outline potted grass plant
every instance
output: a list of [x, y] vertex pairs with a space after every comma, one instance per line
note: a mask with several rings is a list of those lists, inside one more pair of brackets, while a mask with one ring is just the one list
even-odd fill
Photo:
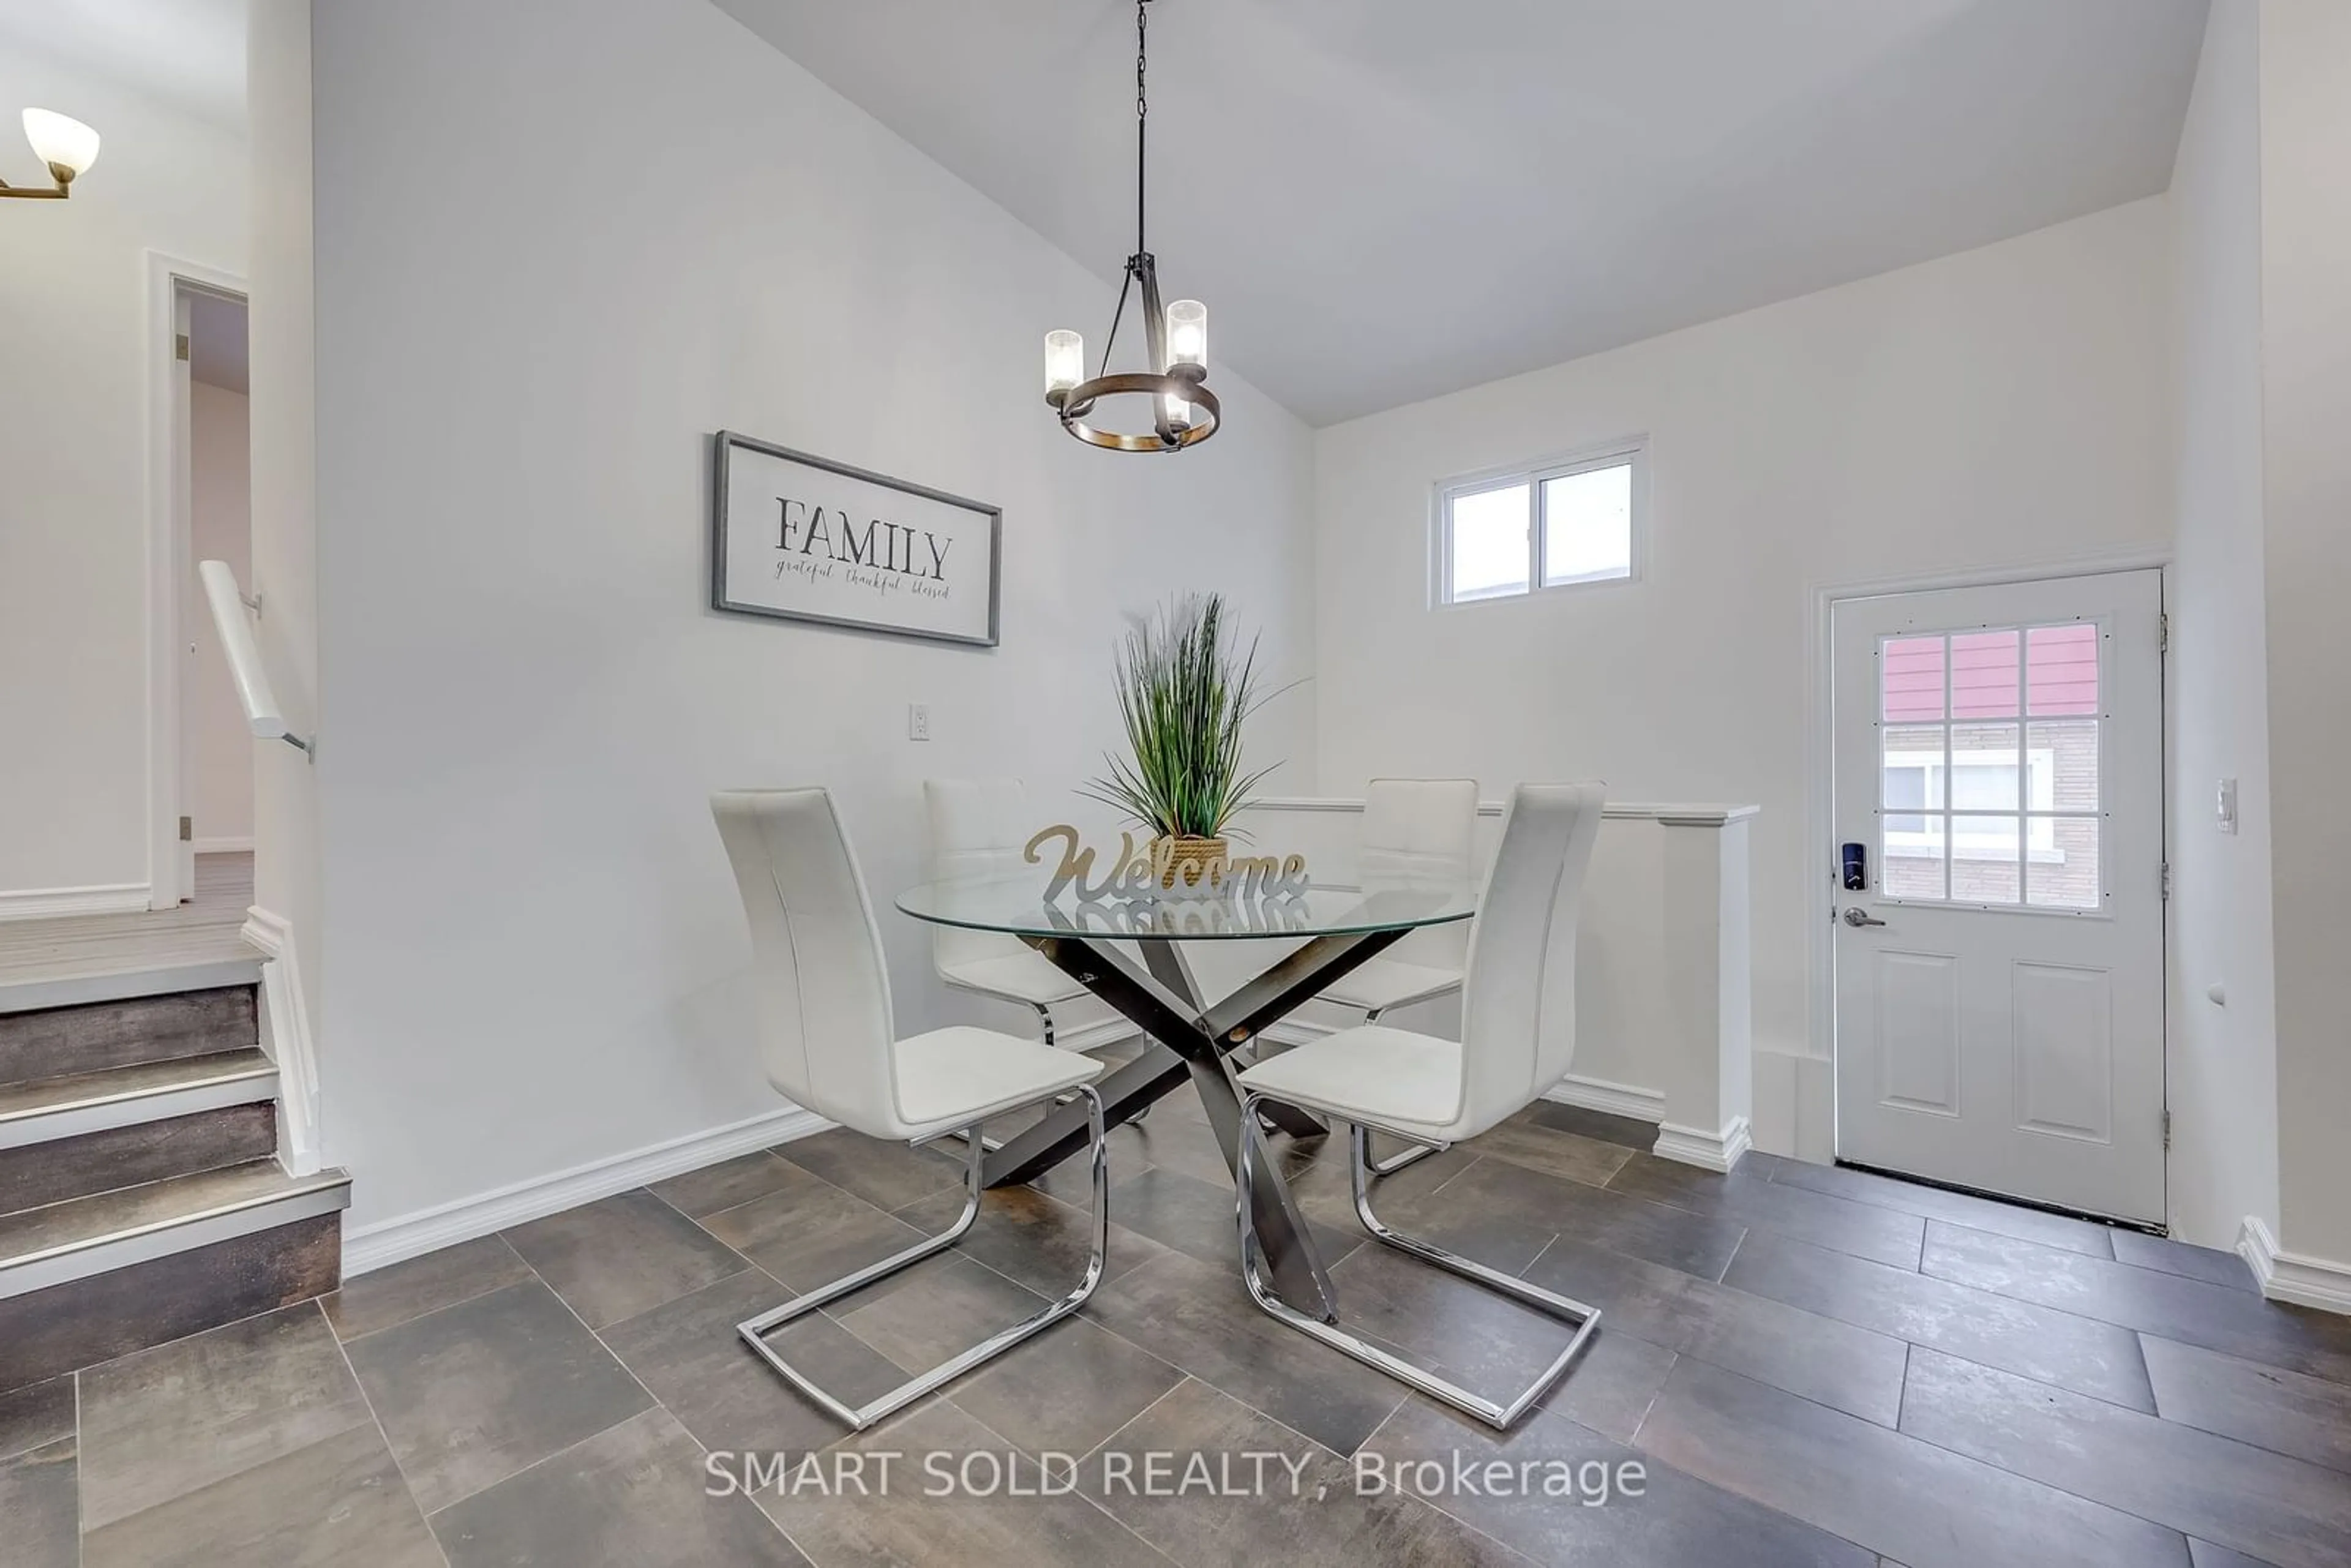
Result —
[[1243, 649], [1231, 631], [1221, 594], [1180, 596], [1131, 632], [1120, 653], [1114, 678], [1129, 755], [1105, 755], [1109, 774], [1089, 781], [1083, 792], [1120, 810], [1152, 834], [1155, 875], [1163, 892], [1210, 892], [1212, 870], [1228, 858], [1228, 826], [1271, 768], [1243, 771], [1243, 722], [1271, 695], [1259, 690], [1255, 638]]

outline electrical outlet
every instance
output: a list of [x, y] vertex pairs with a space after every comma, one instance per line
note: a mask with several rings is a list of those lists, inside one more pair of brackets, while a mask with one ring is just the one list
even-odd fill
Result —
[[2223, 778], [2219, 782], [2216, 793], [2216, 819], [2219, 831], [2225, 834], [2235, 834], [2238, 831], [2238, 780], [2233, 778]]
[[930, 714], [926, 704], [916, 703], [909, 705], [908, 715], [908, 735], [910, 741], [927, 742], [931, 737]]

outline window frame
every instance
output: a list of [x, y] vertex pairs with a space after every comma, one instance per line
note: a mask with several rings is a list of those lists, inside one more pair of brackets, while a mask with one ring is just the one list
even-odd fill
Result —
[[[2021, 813], [1996, 808], [1950, 808], [1951, 816], [2020, 815], [2022, 821], [2028, 858], [2035, 863], [2064, 865], [2066, 857], [2055, 842], [2055, 823], [2063, 818], [2089, 818], [2102, 813], [2060, 810], [2054, 806], [2055, 749], [2048, 746], [2024, 748], [2025, 777], [2020, 789], [2029, 801]], [[1886, 749], [1882, 754], [1881, 769], [1917, 768], [1925, 771], [1924, 792], [1929, 801], [1949, 799], [1952, 788], [1943, 754], [1913, 749]], [[1942, 836], [1938, 831], [1888, 829], [1881, 831], [1885, 854], [1918, 853], [1932, 845], [1938, 853]], [[1964, 766], [2003, 768], [2012, 772], [2019, 766], [2017, 749], [1971, 750]], [[1906, 809], [1884, 808], [1883, 817], [1907, 816], [1942, 817], [1947, 813], [1941, 805], [1924, 805], [1914, 814]], [[1952, 834], [1952, 853], [1958, 859], [1963, 835]], [[1968, 858], [1985, 859], [1980, 852]]]
[[[1449, 610], [1534, 600], [1544, 595], [1607, 589], [1639, 582], [1646, 574], [1649, 506], [1648, 437], [1635, 436], [1590, 447], [1537, 463], [1514, 465], [1453, 476], [1432, 486], [1431, 528], [1431, 608]], [[1544, 488], [1549, 481], [1620, 466], [1629, 468], [1628, 550], [1625, 570], [1620, 573], [1578, 575], [1554, 582], [1545, 580], [1546, 527]], [[1457, 499], [1523, 485], [1528, 492], [1528, 587], [1457, 599], [1453, 583], [1453, 504]]]
[[[1952, 896], [1955, 870], [1947, 870], [1944, 896], [1886, 892], [1881, 883], [1874, 896], [1889, 904], [1997, 914], [2115, 920], [2116, 848], [2107, 827], [2116, 815], [2105, 791], [2113, 769], [2113, 711], [2108, 707], [2109, 651], [2115, 632], [2107, 614], [2079, 614], [2051, 621], [1987, 622], [1935, 631], [1921, 628], [1879, 634], [1874, 656], [1878, 685], [1874, 722], [1879, 733], [1878, 803], [1872, 810], [1881, 869], [1898, 860], [1940, 860], [1949, 869], [1967, 860], [1980, 864], [2006, 863], [2009, 855], [1968, 852], [1955, 821], [1961, 816], [2019, 816], [2021, 822], [2018, 898], [2010, 904]], [[2019, 768], [2019, 808], [1950, 808], [1949, 775], [1939, 782], [1944, 805], [1901, 809], [1884, 804], [1885, 773], [1890, 758], [1904, 758], [1897, 766], [1917, 766], [1938, 754], [1913, 747], [1886, 747], [1886, 727], [1939, 728], [1946, 741], [1943, 758], [1957, 758], [1949, 745], [1954, 729], [1969, 726], [2015, 727], [2017, 747], [1970, 752], [1970, 758], [2003, 758]], [[2092, 711], [2032, 712], [2031, 634], [2072, 626], [2095, 628], [2096, 699]], [[2019, 639], [2015, 715], [1958, 716], [1953, 681], [1957, 664], [1952, 646], [1958, 638], [2013, 631]], [[1940, 718], [1886, 718], [1886, 653], [1891, 643], [1922, 639], [1943, 640]], [[2030, 745], [2033, 726], [2086, 723], [2096, 727], [2095, 766], [2100, 802], [2094, 808], [2055, 806], [2057, 747]], [[2095, 905], [2034, 903], [2032, 867], [2067, 867], [2074, 862], [2054, 840], [2059, 823], [2087, 821], [2098, 824], [2098, 846], [2085, 862], [2095, 875]], [[1920, 814], [1952, 829], [1948, 848], [1939, 831], [1917, 834], [1888, 829], [1890, 816]], [[2032, 788], [2044, 758], [2046, 795]], [[1938, 794], [1930, 773], [1928, 798]]]

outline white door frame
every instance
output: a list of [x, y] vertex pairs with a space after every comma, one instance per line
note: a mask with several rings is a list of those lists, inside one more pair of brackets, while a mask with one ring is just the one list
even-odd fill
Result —
[[179, 447], [186, 411], [180, 406], [174, 339], [177, 297], [182, 288], [247, 300], [250, 293], [245, 278], [218, 268], [151, 250], [146, 253], [148, 301], [146, 350], [149, 419], [146, 450], [147, 539], [148, 865], [151, 909], [173, 909], [193, 889], [183, 888], [178, 821], [183, 812], [181, 772], [180, 645], [187, 633], [180, 617], [183, 586], [193, 568], [189, 559], [193, 525], [179, 470], [189, 455]]
[[[1829, 1064], [1828, 1079], [1833, 1108], [1835, 1076], [1833, 913], [1836, 896], [1833, 780], [1831, 615], [1840, 601], [1914, 592], [1993, 586], [2151, 569], [2168, 573], [2172, 560], [2169, 550], [2152, 547], [2059, 558], [2034, 564], [1967, 570], [1828, 585], [1815, 584], [1811, 591], [1806, 632], [1805, 782], [1804, 873], [1815, 891], [1802, 913], [1807, 936], [1809, 1040], [1814, 1056]], [[2164, 757], [2160, 781], [2165, 861], [2169, 862], [2170, 737], [2173, 721], [2167, 652], [2163, 685]], [[2164, 911], [2163, 979], [2168, 1081], [2169, 949], [2168, 908]]]

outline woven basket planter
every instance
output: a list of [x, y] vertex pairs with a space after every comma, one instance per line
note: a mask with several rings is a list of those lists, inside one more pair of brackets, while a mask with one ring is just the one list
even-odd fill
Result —
[[1183, 836], [1155, 840], [1152, 846], [1156, 885], [1163, 897], [1220, 897], [1223, 869], [1228, 859], [1228, 846], [1227, 839]]

